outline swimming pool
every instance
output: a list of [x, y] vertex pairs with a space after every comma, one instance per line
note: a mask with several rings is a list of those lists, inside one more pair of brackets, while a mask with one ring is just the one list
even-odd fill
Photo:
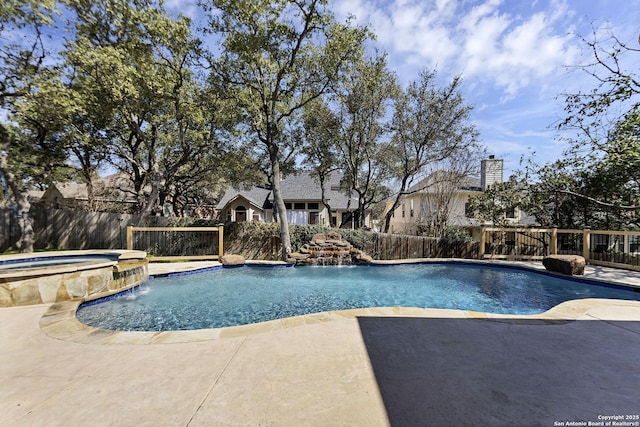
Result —
[[138, 330], [155, 331], [203, 329], [254, 323], [300, 315], [326, 311], [371, 307], [394, 307], [446, 308], [508, 314], [535, 314], [543, 312], [564, 301], [583, 298], [603, 298], [640, 300], [640, 294], [628, 288], [611, 284], [598, 284], [517, 268], [447, 262], [414, 265], [280, 268], [250, 267], [219, 269], [198, 274], [151, 280], [131, 291], [106, 299], [82, 304], [75, 314], [80, 321], [91, 326], [104, 329], [132, 331]]

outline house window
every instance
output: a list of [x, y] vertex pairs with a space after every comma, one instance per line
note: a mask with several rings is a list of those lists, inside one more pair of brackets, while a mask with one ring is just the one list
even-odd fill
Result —
[[259, 212], [253, 212], [252, 219], [252, 220], [258, 222], [256, 221], [260, 221], [260, 216]]
[[241, 206], [236, 207], [236, 222], [246, 222], [247, 220], [247, 214], [246, 209], [244, 206], [240, 205]]
[[506, 218], [513, 219], [515, 219], [516, 216], [515, 209], [514, 207], [506, 212]]
[[297, 202], [299, 203], [294, 203], [294, 210], [304, 210], [306, 206], [305, 207], [305, 203], [301, 203]]
[[291, 210], [292, 208], [292, 204], [289, 202], [285, 203], [284, 202], [285, 207], [287, 210]]
[[311, 210], [318, 210], [319, 208], [319, 204], [317, 203], [308, 203], [307, 206], [308, 209]]
[[309, 218], [308, 223], [311, 224], [319, 224], [319, 212], [309, 212]]
[[227, 222], [231, 222], [232, 220], [232, 210], [230, 209], [228, 209], [226, 213], [226, 220]]
[[472, 218], [474, 215], [473, 211], [469, 202], [466, 202], [464, 208], [465, 212], [465, 216], [468, 218]]
[[405, 216], [405, 207], [403, 203], [402, 205], [402, 218], [406, 217]]

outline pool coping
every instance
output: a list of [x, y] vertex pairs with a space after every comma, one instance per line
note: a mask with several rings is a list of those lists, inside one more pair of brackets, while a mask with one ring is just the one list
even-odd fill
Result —
[[[81, 300], [67, 301], [52, 304], [41, 318], [39, 324], [42, 331], [50, 337], [65, 341], [88, 344], [163, 344], [195, 342], [239, 337], [264, 333], [277, 330], [339, 320], [354, 320], [360, 317], [374, 316], [380, 317], [468, 318], [506, 321], [510, 319], [539, 321], [540, 322], [574, 321], [587, 317], [590, 311], [603, 307], [631, 307], [640, 308], [640, 301], [604, 299], [582, 299], [566, 301], [542, 313], [531, 315], [500, 314], [463, 310], [409, 307], [379, 307], [330, 311], [272, 320], [258, 323], [219, 328], [172, 331], [118, 331], [95, 328], [82, 323], [76, 317], [76, 311], [82, 303], [109, 297], [132, 288], [95, 295]], [[419, 259], [401, 260], [397, 262], [376, 262], [371, 265], [401, 265], [452, 262], [518, 268], [574, 280], [597, 282], [640, 289], [640, 277], [636, 279], [637, 283], [607, 280], [593, 277], [579, 277], [550, 273], [535, 264], [522, 262], [452, 259]], [[173, 274], [193, 274], [208, 270], [222, 268], [222, 264], [210, 263], [204, 267], [160, 275], [152, 275], [150, 266], [150, 276], [161, 277]], [[251, 266], [263, 266], [267, 265], [282, 266], [280, 262], [272, 264], [262, 261], [258, 263], [247, 262]], [[611, 320], [619, 319], [620, 315], [611, 311], [609, 316]], [[604, 320], [601, 316], [592, 320]]]
[[28, 261], [58, 259], [72, 259], [82, 257], [94, 257], [97, 259], [80, 262], [48, 266], [40, 266], [6, 269], [0, 268], [0, 279], [12, 279], [24, 277], [34, 277], [75, 272], [112, 266], [116, 266], [121, 261], [125, 261], [137, 259], [145, 259], [147, 255], [146, 251], [130, 250], [78, 250], [74, 251], [58, 251], [2, 255], [0, 261], [0, 266], [5, 265], [10, 265]]

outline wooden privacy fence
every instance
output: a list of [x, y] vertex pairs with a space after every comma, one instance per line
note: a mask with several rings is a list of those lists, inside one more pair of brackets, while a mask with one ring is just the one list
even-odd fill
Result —
[[454, 240], [423, 236], [414, 236], [394, 234], [378, 233], [374, 233], [364, 246], [363, 250], [375, 259], [384, 260], [391, 260], [415, 258], [458, 258], [475, 259], [479, 257], [480, 247], [479, 242]]
[[485, 227], [481, 229], [480, 258], [502, 259], [538, 260], [548, 255], [555, 254], [571, 254], [583, 256], [588, 264], [628, 269], [640, 271], [640, 231], [613, 231], [607, 230], [540, 228], [505, 228]]
[[[37, 206], [32, 208], [30, 212], [34, 234], [34, 246], [35, 250], [48, 249], [60, 250], [87, 249], [120, 249], [125, 247], [126, 233], [126, 224], [139, 222], [139, 216], [124, 214], [97, 212], [85, 212], [62, 209], [47, 209]], [[21, 234], [17, 219], [12, 211], [8, 209], [0, 209], [0, 253], [14, 247]]]
[[174, 260], [178, 259], [203, 260], [213, 260], [218, 259], [224, 254], [224, 233], [223, 226], [215, 227], [141, 227], [127, 226], [127, 249], [145, 250], [153, 260]]

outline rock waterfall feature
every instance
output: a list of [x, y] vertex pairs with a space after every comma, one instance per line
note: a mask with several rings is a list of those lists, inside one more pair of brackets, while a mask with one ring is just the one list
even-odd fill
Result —
[[336, 232], [330, 232], [326, 234], [318, 234], [314, 235], [310, 242], [304, 245], [299, 252], [291, 253], [288, 261], [296, 263], [296, 265], [348, 265], [366, 263], [371, 263], [373, 259], [361, 251], [353, 247], [348, 241], [344, 240], [340, 234]]

